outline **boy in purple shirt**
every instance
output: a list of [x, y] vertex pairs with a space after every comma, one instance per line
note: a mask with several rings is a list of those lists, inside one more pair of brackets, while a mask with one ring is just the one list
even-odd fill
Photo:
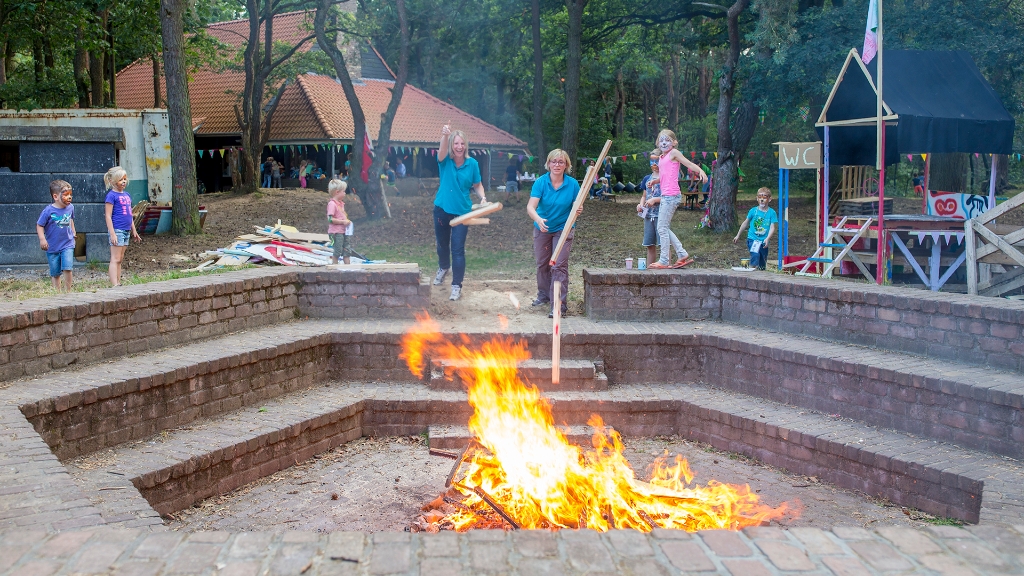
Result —
[[74, 225], [74, 208], [71, 204], [72, 200], [72, 187], [67, 181], [55, 180], [50, 183], [50, 191], [53, 203], [45, 207], [38, 218], [36, 227], [41, 249], [47, 252], [50, 275], [55, 289], [59, 292], [61, 288], [61, 277], [65, 286], [65, 291], [70, 292], [72, 287], [72, 275], [76, 233]]

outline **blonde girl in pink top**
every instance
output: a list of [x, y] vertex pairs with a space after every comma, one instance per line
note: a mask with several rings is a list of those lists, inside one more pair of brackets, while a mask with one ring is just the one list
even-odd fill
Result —
[[682, 268], [692, 263], [693, 259], [686, 251], [677, 249], [677, 262], [670, 266], [671, 231], [670, 226], [672, 218], [681, 201], [681, 194], [679, 183], [680, 165], [684, 165], [691, 171], [696, 174], [702, 183], [707, 182], [708, 177], [699, 166], [684, 157], [676, 148], [678, 141], [673, 131], [665, 129], [660, 132], [657, 139], [657, 145], [660, 155], [658, 162], [660, 177], [661, 198], [657, 229], [660, 240], [661, 251], [659, 261], [648, 266], [653, 269]]

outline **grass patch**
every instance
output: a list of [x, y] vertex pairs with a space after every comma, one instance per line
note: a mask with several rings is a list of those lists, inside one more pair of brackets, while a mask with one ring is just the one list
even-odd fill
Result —
[[[50, 277], [46, 276], [38, 279], [14, 278], [0, 279], [0, 293], [5, 300], [20, 301], [35, 298], [47, 298], [61, 295], [53, 288]], [[220, 273], [254, 267], [251, 265], [237, 267], [226, 267], [210, 270], [191, 272], [176, 270], [136, 274], [122, 274], [122, 285], [135, 285], [161, 281]], [[111, 287], [107, 278], [94, 278], [75, 279], [72, 288], [73, 293], [94, 292]], [[91, 266], [87, 265], [90, 270], [98, 271]]]

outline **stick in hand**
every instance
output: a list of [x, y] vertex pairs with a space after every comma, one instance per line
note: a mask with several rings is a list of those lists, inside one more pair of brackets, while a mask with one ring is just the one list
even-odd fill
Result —
[[555, 281], [553, 287], [552, 305], [553, 315], [552, 366], [552, 384], [556, 385], [560, 383], [560, 327], [561, 305], [560, 297], [561, 281]]
[[[602, 165], [612, 143], [612, 140], [607, 140], [595, 164], [589, 168], [585, 176], [583, 184], [574, 203], [568, 219], [563, 227], [563, 231], [568, 231], [572, 229], [579, 211], [587, 197], [589, 191], [592, 186], [597, 174], [598, 167]], [[559, 241], [552, 253], [549, 264], [550, 266], [554, 266], [558, 256], [568, 235], [564, 232], [560, 237]]]

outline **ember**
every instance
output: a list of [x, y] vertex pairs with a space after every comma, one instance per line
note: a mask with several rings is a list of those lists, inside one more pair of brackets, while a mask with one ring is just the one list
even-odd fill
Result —
[[427, 357], [451, 359], [463, 382], [467, 383], [469, 404], [475, 409], [468, 426], [474, 438], [461, 456], [445, 452], [436, 455], [458, 458], [446, 484], [448, 491], [426, 506], [412, 529], [434, 532], [445, 528], [460, 531], [484, 528], [529, 529], [589, 528], [603, 531], [615, 528], [631, 528], [646, 532], [658, 527], [695, 531], [705, 529], [741, 529], [792, 513], [785, 502], [776, 509], [763, 504], [748, 486], [729, 485], [710, 480], [705, 486], [691, 485], [694, 476], [685, 459], [663, 455], [654, 462], [648, 482], [640, 481], [623, 455], [623, 445], [617, 432], [606, 427], [598, 416], [592, 416], [589, 423], [595, 429], [591, 450], [572, 445], [554, 424], [550, 406], [535, 387], [518, 379], [516, 366], [531, 357], [524, 342], [498, 337], [471, 349], [469, 338], [462, 335], [459, 343], [448, 341], [429, 317], [422, 317], [416, 327], [403, 338], [403, 357], [413, 374], [422, 375]]

